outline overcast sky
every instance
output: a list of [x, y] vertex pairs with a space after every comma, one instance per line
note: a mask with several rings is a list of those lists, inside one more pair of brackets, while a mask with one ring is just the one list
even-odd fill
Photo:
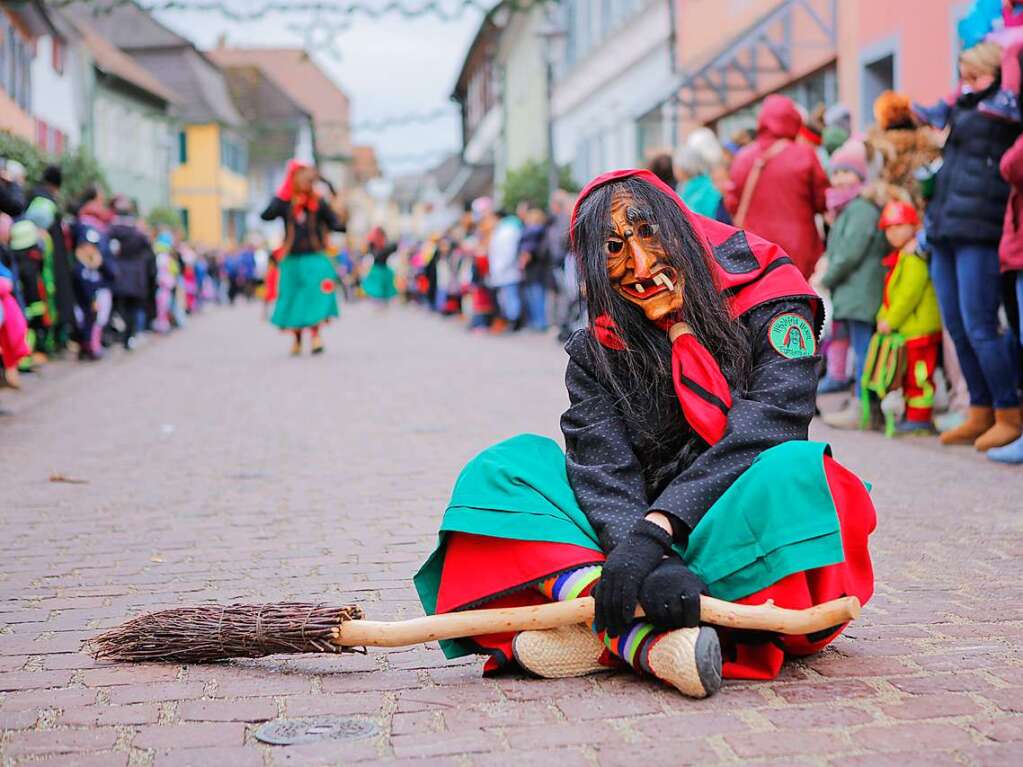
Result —
[[[411, 20], [393, 14], [376, 21], [361, 15], [352, 19], [350, 29], [331, 33], [327, 28], [332, 23], [329, 17], [311, 33], [288, 29], [293, 24], [309, 29], [312, 16], [296, 12], [243, 23], [227, 20], [217, 13], [192, 11], [166, 11], [158, 14], [161, 21], [194, 41], [200, 48], [213, 47], [222, 33], [231, 46], [302, 46], [308, 39], [322, 50], [315, 58], [351, 98], [353, 124], [405, 114], [447, 109], [447, 117], [430, 122], [383, 130], [356, 130], [354, 142], [374, 145], [388, 176], [429, 168], [442, 158], [445, 150], [459, 149], [460, 135], [456, 106], [449, 98], [465, 52], [481, 20], [481, 12], [468, 8], [460, 18], [446, 22], [430, 16]], [[417, 161], [400, 161], [396, 158], [435, 153]], [[323, 42], [330, 40], [338, 58], [333, 57]]]

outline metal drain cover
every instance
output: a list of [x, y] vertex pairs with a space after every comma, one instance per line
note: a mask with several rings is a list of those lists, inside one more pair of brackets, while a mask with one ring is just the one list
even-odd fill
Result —
[[378, 728], [373, 722], [362, 719], [326, 716], [301, 719], [284, 719], [267, 722], [254, 732], [254, 737], [261, 742], [276, 745], [289, 745], [304, 744], [328, 740], [352, 740], [371, 737], [378, 733]]

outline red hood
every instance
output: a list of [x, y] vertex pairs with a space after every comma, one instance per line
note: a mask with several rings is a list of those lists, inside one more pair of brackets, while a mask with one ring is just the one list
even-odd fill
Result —
[[804, 122], [793, 101], [787, 97], [775, 94], [765, 98], [760, 114], [758, 124], [758, 136], [764, 136], [774, 139], [782, 138], [792, 140], [796, 138]]
[[[806, 298], [818, 314], [818, 324], [823, 320], [819, 299], [781, 248], [754, 235], [694, 213], [687, 208], [675, 191], [648, 170], [640, 169], [624, 169], [609, 172], [594, 178], [580, 193], [572, 214], [570, 229], [574, 247], [575, 224], [581, 204], [594, 190], [606, 184], [634, 177], [653, 186], [673, 200], [687, 219], [703, 247], [706, 258], [718, 289], [726, 294], [732, 316], [738, 317], [757, 305], [785, 297]], [[722, 267], [715, 254], [720, 249], [730, 250], [728, 243], [733, 241], [740, 236], [752, 260], [747, 267], [731, 271]]]
[[620, 169], [602, 174], [596, 177], [585, 186], [579, 195], [572, 212], [570, 224], [570, 235], [572, 239], [572, 246], [575, 247], [574, 236], [577, 216], [583, 202], [593, 191], [607, 184], [634, 177], [642, 180], [652, 185], [664, 193], [676, 203], [702, 240], [707, 244], [694, 215], [685, 205], [674, 190], [650, 171], [645, 169]]

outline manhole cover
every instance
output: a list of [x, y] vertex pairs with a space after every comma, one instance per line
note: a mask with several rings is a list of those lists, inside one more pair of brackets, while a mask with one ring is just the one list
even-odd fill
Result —
[[327, 716], [307, 719], [286, 719], [267, 722], [255, 731], [254, 737], [261, 742], [277, 745], [288, 745], [303, 744], [327, 740], [351, 740], [375, 736], [379, 730], [373, 722], [361, 719]]

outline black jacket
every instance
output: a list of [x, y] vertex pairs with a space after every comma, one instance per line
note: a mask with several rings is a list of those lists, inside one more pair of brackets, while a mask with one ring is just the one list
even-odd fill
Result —
[[978, 103], [998, 88], [997, 84], [984, 93], [960, 95], [948, 119], [951, 129], [943, 153], [943, 165], [937, 176], [934, 194], [927, 208], [928, 239], [935, 242], [961, 241], [997, 244], [1001, 236], [1009, 189], [999, 170], [1000, 158], [1020, 134], [1019, 126], [985, 116], [977, 110]]
[[25, 205], [24, 193], [20, 185], [0, 179], [0, 213], [4, 213], [16, 218], [24, 211]]
[[306, 216], [300, 221], [296, 220], [293, 209], [290, 203], [275, 196], [261, 215], [262, 220], [270, 221], [279, 218], [284, 220], [286, 228], [286, 241], [290, 239], [289, 253], [300, 254], [323, 251], [328, 230], [343, 232], [345, 228], [338, 220], [327, 202], [321, 199], [314, 216]]
[[782, 356], [768, 341], [768, 328], [774, 317], [793, 312], [814, 326], [813, 311], [805, 301], [783, 300], [754, 307], [741, 318], [752, 340], [752, 374], [746, 391], [734, 393], [725, 437], [709, 448], [689, 427], [676, 400], [667, 409], [650, 404], [641, 408], [651, 418], [662, 420], [654, 431], [664, 436], [655, 439], [645, 435], [652, 431], [630, 422], [595, 375], [589, 329], [576, 331], [565, 346], [570, 358], [565, 378], [571, 404], [560, 420], [566, 444], [567, 474], [580, 506], [595, 529], [606, 552], [613, 548], [639, 519], [652, 510], [668, 514], [676, 530], [687, 534], [732, 483], [745, 471], [762, 451], [786, 441], [808, 439], [808, 427], [814, 414], [819, 354], [795, 359]]
[[134, 219], [126, 218], [118, 218], [113, 222], [108, 231], [109, 246], [114, 262], [114, 283], [113, 290], [115, 297], [144, 299], [149, 295], [150, 273], [155, 267], [155, 256], [148, 237], [137, 228]]

